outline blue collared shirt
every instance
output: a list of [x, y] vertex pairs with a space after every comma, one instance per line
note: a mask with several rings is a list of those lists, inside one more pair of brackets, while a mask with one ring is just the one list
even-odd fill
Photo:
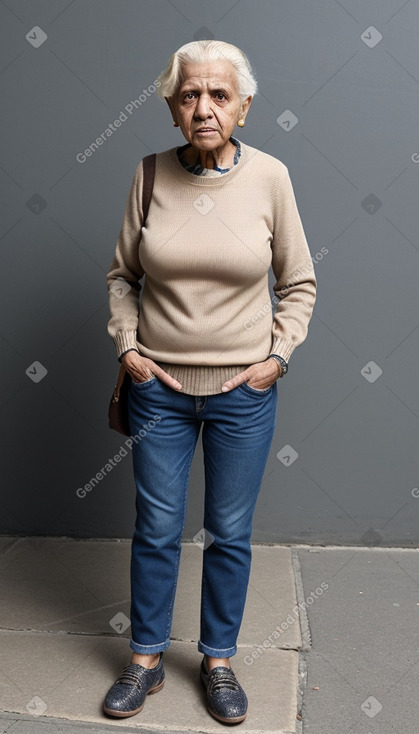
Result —
[[[212, 169], [205, 168], [199, 163], [191, 164], [182, 159], [182, 153], [191, 146], [190, 142], [176, 149], [177, 151], [177, 155], [180, 162], [187, 171], [197, 175], [205, 175], [208, 170], [220, 172], [220, 174], [225, 173], [231, 169], [229, 168], [220, 168], [216, 166]], [[241, 148], [239, 140], [231, 136], [229, 139], [236, 147], [233, 166], [237, 164], [241, 155]]]

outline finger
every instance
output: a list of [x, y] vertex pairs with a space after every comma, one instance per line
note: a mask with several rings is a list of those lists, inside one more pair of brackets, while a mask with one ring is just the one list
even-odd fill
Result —
[[224, 392], [230, 391], [244, 382], [249, 379], [249, 375], [247, 370], [242, 372], [225, 382], [222, 386], [221, 390]]
[[167, 375], [162, 381], [163, 381], [170, 387], [176, 390], [181, 390], [182, 388], [182, 384], [173, 378]]
[[154, 374], [162, 381], [170, 387], [177, 390], [182, 390], [182, 384], [177, 380], [169, 375], [163, 370], [156, 365], [155, 367]]
[[141, 361], [139, 365], [138, 362], [138, 354], [135, 359], [135, 363], [131, 368], [131, 376], [134, 378], [133, 374], [137, 377], [136, 381], [141, 382], [151, 379], [154, 375], [164, 382], [170, 387], [177, 390], [181, 390], [182, 386], [180, 382], [170, 376], [152, 360], [148, 358], [139, 357]]

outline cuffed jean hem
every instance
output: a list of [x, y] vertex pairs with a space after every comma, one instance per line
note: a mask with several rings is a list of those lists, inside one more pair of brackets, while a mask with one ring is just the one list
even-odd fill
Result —
[[236, 654], [237, 650], [237, 646], [222, 649], [209, 647], [204, 644], [200, 641], [198, 641], [198, 651], [208, 656], [218, 658], [225, 658], [230, 657]]
[[133, 652], [138, 654], [149, 655], [158, 653], [162, 652], [168, 648], [170, 644], [170, 638], [164, 642], [159, 644], [151, 645], [141, 645], [134, 642], [131, 637], [129, 645]]

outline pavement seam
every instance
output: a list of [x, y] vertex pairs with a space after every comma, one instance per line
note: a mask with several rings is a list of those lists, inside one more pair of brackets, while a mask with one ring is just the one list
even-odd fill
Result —
[[299, 616], [300, 629], [302, 641], [301, 647], [298, 651], [298, 675], [297, 698], [297, 714], [295, 732], [297, 734], [303, 734], [304, 726], [304, 720], [303, 715], [305, 695], [307, 686], [308, 672], [306, 658], [306, 652], [310, 650], [312, 646], [312, 642], [307, 611], [307, 606], [305, 600], [300, 561], [297, 548], [291, 547], [291, 561], [294, 574], [294, 579]]
[[104, 631], [100, 632], [89, 632], [79, 631], [57, 630], [41, 629], [31, 628], [16, 628], [0, 627], [0, 633], [4, 632], [13, 633], [27, 633], [37, 635], [53, 635], [60, 636], [67, 635], [72, 636], [95, 637], [100, 637], [122, 639], [129, 639], [128, 635], [123, 633], [121, 634], [108, 632]]
[[[57, 631], [45, 629], [41, 630], [24, 628], [10, 628], [0, 627], [0, 633], [8, 633], [15, 634], [26, 633], [36, 635], [67, 636], [78, 636], [83, 637], [124, 639], [128, 640], [129, 636], [125, 634], [107, 633], [108, 632], [97, 633], [77, 631]], [[302, 650], [301, 646], [281, 645], [277, 645], [271, 650], [286, 652], [293, 651], [298, 653]], [[237, 643], [238, 650], [245, 650], [260, 649], [260, 643]], [[183, 638], [171, 637], [170, 642], [193, 643], [197, 641]]]
[[[298, 549], [312, 551], [346, 550], [361, 551], [365, 551], [386, 552], [390, 551], [419, 552], [419, 547], [415, 546], [402, 546], [384, 545], [376, 546], [351, 544], [353, 545], [316, 544], [293, 543], [292, 548], [298, 550]], [[285, 544], [276, 544], [282, 547], [289, 547]], [[253, 545], [259, 545], [261, 544], [255, 543]]]
[[[139, 726], [129, 727], [117, 723], [113, 724], [100, 724], [92, 722], [86, 722], [82, 720], [74, 720], [51, 717], [37, 716], [36, 721], [45, 723], [48, 727], [57, 726], [56, 734], [73, 734], [74, 730], [82, 732], [86, 734], [99, 734], [115, 732], [125, 732], [129, 734], [209, 734], [207, 729], [190, 729], [174, 730], [163, 727], [153, 728], [144, 728]], [[18, 722], [33, 722], [35, 718], [19, 714], [14, 714], [10, 712], [0, 712], [0, 722], [6, 720], [11, 717], [11, 723], [5, 734]], [[254, 729], [248, 731], [247, 734], [300, 734], [294, 730], [268, 730]], [[71, 725], [72, 729], [68, 729]]]
[[[315, 543], [281, 542], [252, 541], [252, 546], [258, 547], [281, 548], [300, 549], [308, 550], [312, 549], [317, 550], [365, 550], [382, 552], [385, 551], [414, 551], [419, 553], [419, 547], [414, 545], [407, 546], [387, 545], [374, 546], [368, 545], [351, 544]], [[54, 541], [84, 543], [111, 543], [115, 544], [128, 545], [132, 542], [132, 538], [99, 537], [91, 538], [67, 536], [41, 535], [30, 536], [26, 535], [22, 535], [0, 534], [0, 539], [8, 539], [16, 541], [13, 545], [8, 547], [5, 552], [15, 547], [18, 542], [33, 539], [45, 541]], [[188, 538], [182, 539], [182, 545], [192, 547], [196, 545], [196, 542]]]
[[[118, 731], [122, 732], [142, 734], [168, 734], [169, 730], [161, 729], [152, 729], [140, 728], [138, 725], [130, 727], [123, 725], [105, 723], [99, 724], [91, 722], [86, 722], [82, 720], [73, 720], [61, 718], [40, 716], [36, 717], [36, 721], [51, 725], [51, 732], [53, 725], [57, 727], [56, 732], [62, 734], [73, 734], [74, 729], [89, 734], [99, 734]], [[0, 712], [0, 722], [10, 720], [10, 724], [7, 730], [3, 730], [5, 734], [18, 722], [34, 722], [34, 717], [21, 714], [5, 712]], [[201, 734], [196, 730], [180, 731], [170, 730], [170, 734]]]
[[305, 693], [306, 693], [308, 677], [308, 671], [305, 652], [301, 650], [299, 652], [298, 679], [297, 698], [297, 709], [296, 730], [296, 734], [303, 734], [304, 724], [304, 720], [303, 716]]
[[297, 602], [299, 613], [298, 617], [299, 619], [301, 636], [302, 640], [301, 651], [308, 651], [311, 647], [311, 635], [305, 601], [300, 562], [299, 559], [298, 552], [295, 548], [291, 548], [291, 561], [293, 569]]

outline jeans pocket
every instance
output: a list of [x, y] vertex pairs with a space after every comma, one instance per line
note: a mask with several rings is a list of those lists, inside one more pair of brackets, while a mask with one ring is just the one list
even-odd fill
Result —
[[144, 381], [140, 382], [134, 382], [136, 381], [132, 380], [132, 385], [136, 387], [136, 388], [140, 388], [144, 386], [149, 385], [157, 379], [156, 376], [157, 375], [152, 375], [151, 377]]
[[247, 392], [251, 394], [258, 395], [264, 395], [268, 393], [272, 390], [273, 385], [271, 385], [267, 388], [262, 389], [258, 389], [253, 387], [246, 382], [244, 382], [238, 387], [241, 387]]

